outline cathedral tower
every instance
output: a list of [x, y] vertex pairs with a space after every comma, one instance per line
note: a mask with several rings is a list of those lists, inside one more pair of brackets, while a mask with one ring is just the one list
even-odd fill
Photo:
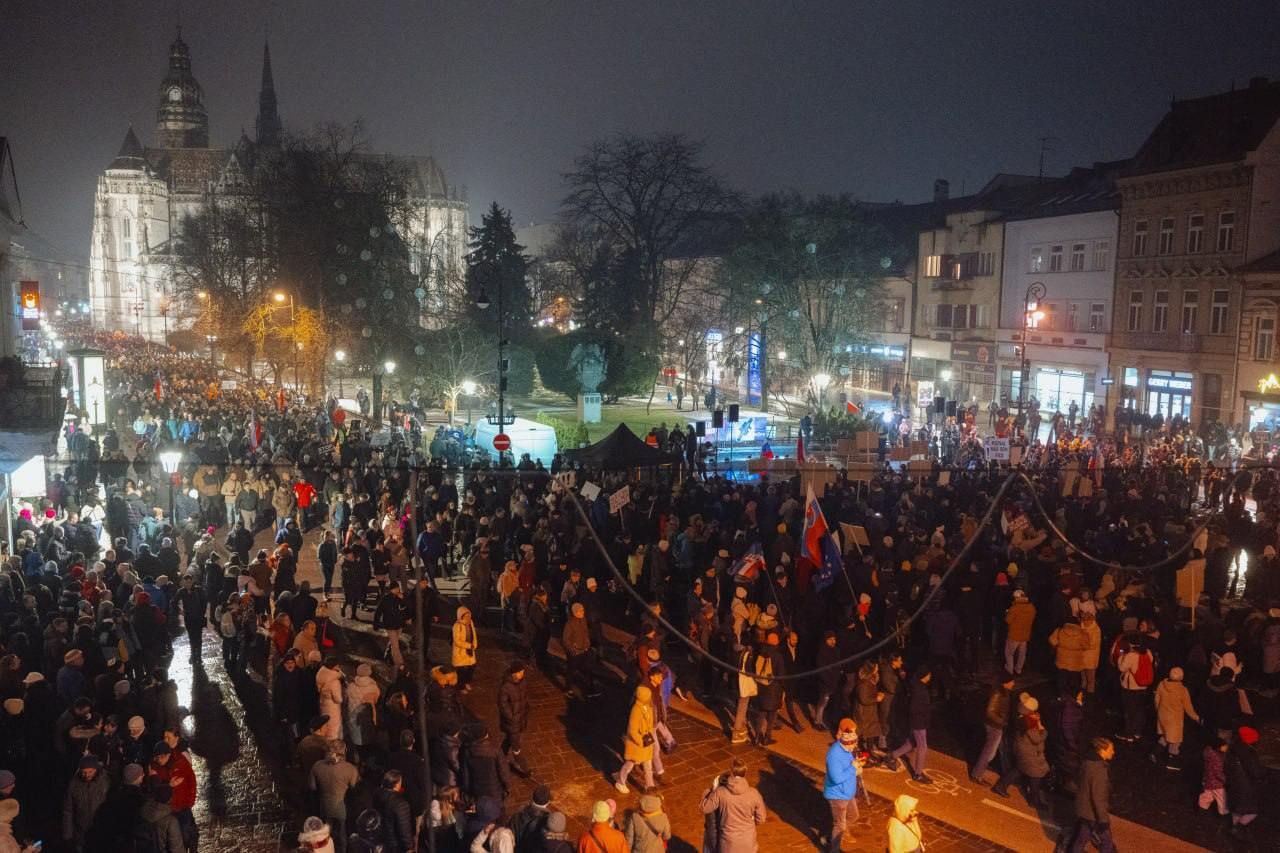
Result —
[[201, 87], [192, 74], [189, 48], [182, 39], [180, 30], [170, 49], [169, 70], [161, 85], [155, 137], [157, 147], [164, 148], [207, 148], [209, 144], [208, 120]]
[[277, 97], [274, 88], [269, 49], [269, 45], [264, 43], [263, 65], [259, 98], [259, 110], [255, 125], [256, 142], [259, 146], [276, 147], [281, 143], [282, 124], [278, 111]]

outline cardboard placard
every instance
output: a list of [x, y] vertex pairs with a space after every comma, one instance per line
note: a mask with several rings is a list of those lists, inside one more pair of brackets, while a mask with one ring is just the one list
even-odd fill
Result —
[[614, 513], [618, 512], [630, 502], [630, 495], [629, 486], [624, 486], [612, 494], [609, 499], [609, 505], [610, 513]]
[[1012, 466], [1016, 466], [1020, 464], [1023, 453], [1023, 448], [1020, 446], [1014, 446], [1009, 448], [1009, 464]]
[[589, 502], [594, 502], [601, 492], [600, 487], [588, 481], [582, 485], [580, 492], [583, 498]]
[[941, 487], [949, 484], [951, 479], [951, 471], [941, 471], [938, 478], [938, 483]]
[[1011, 452], [1010, 443], [1008, 438], [1000, 438], [992, 436], [983, 439], [983, 446], [988, 460], [995, 461], [1009, 461]]
[[922, 441], [912, 440], [910, 444], [910, 456], [926, 456], [929, 452], [928, 442]]
[[872, 431], [855, 432], [855, 445], [857, 450], [862, 451], [873, 451], [878, 449], [880, 436], [878, 432]]
[[890, 461], [901, 462], [909, 461], [911, 457], [911, 452], [909, 448], [901, 447], [890, 448], [889, 455]]

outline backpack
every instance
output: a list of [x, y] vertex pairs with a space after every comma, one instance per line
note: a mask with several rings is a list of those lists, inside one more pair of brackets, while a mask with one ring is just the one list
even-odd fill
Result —
[[1133, 677], [1136, 684], [1143, 688], [1148, 687], [1154, 682], [1154, 664], [1152, 655], [1148, 652], [1143, 651], [1139, 656], [1138, 661], [1138, 665]]
[[236, 636], [237, 628], [233, 614], [230, 609], [222, 609], [219, 619], [219, 631], [222, 637], [226, 639], [232, 639]]

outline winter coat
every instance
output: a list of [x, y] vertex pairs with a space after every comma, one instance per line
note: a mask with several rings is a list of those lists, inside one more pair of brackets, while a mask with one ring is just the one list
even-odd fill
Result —
[[431, 774], [433, 785], [438, 788], [461, 786], [461, 741], [457, 735], [441, 735], [432, 738], [430, 754], [431, 760]]
[[387, 853], [407, 853], [413, 849], [413, 835], [411, 814], [407, 800], [401, 794], [385, 789], [381, 789], [375, 793], [375, 807], [381, 815]]
[[1013, 747], [1015, 762], [1019, 771], [1028, 777], [1038, 779], [1047, 776], [1051, 769], [1045, 755], [1045, 746], [1047, 738], [1047, 732], [1042, 726], [1038, 726], [1028, 729], [1024, 726], [1020, 726], [1023, 730], [1017, 733], [1013, 742]]
[[382, 690], [371, 676], [357, 675], [347, 687], [346, 696], [348, 723], [352, 744], [359, 746], [369, 746], [375, 743], [377, 732], [377, 706]]
[[563, 629], [561, 641], [567, 655], [576, 655], [584, 653], [591, 648], [589, 626], [585, 618], [571, 617], [566, 622]]
[[0, 800], [0, 853], [20, 853], [21, 849], [13, 834], [13, 822], [17, 819], [19, 812], [19, 805], [16, 799]]
[[1227, 801], [1233, 815], [1257, 814], [1259, 810], [1258, 785], [1262, 783], [1265, 773], [1255, 750], [1250, 746], [1238, 742], [1232, 744], [1227, 754], [1225, 763], [1227, 794]]
[[928, 728], [930, 721], [930, 705], [931, 699], [928, 685], [914, 678], [910, 683], [908, 713], [908, 726], [913, 731]]
[[466, 749], [465, 766], [465, 789], [476, 799], [487, 796], [502, 802], [511, 788], [511, 780], [506, 759], [489, 740], [485, 739], [472, 744]]
[[859, 678], [854, 691], [854, 719], [857, 724], [860, 737], [867, 738], [878, 738], [887, 734], [881, 723], [879, 703], [876, 698], [880, 691], [878, 681]]
[[321, 806], [321, 811], [324, 818], [345, 820], [347, 816], [346, 799], [347, 793], [359, 783], [360, 778], [358, 769], [348, 761], [326, 759], [314, 763], [308, 774], [309, 788], [317, 793]]
[[1025, 642], [1029, 641], [1036, 612], [1035, 606], [1029, 601], [1024, 598], [1013, 602], [1005, 616], [1005, 620], [1008, 627], [1008, 641], [1013, 642]]
[[185, 853], [186, 846], [182, 836], [181, 827], [168, 804], [160, 803], [147, 796], [139, 810], [139, 820], [136, 826], [132, 828], [132, 837], [137, 850], [157, 850], [163, 853]]
[[1067, 622], [1052, 632], [1049, 637], [1049, 643], [1056, 649], [1055, 664], [1058, 670], [1068, 672], [1079, 672], [1086, 668], [1086, 658], [1089, 654], [1091, 639], [1088, 633], [1079, 623]]
[[1199, 716], [1193, 706], [1189, 692], [1182, 682], [1165, 679], [1157, 687], [1154, 693], [1155, 706], [1157, 714], [1157, 731], [1168, 743], [1182, 743], [1184, 739], [1184, 717], [1188, 716], [1199, 722]]
[[664, 853], [667, 847], [666, 841], [671, 840], [672, 832], [669, 816], [661, 813], [646, 815], [636, 811], [629, 816], [624, 829], [625, 840], [631, 853]]
[[74, 841], [77, 847], [81, 847], [98, 811], [106, 801], [109, 785], [108, 776], [100, 770], [92, 781], [85, 781], [80, 773], [76, 773], [69, 783], [64, 800], [62, 816], [62, 835], [65, 840]]
[[624, 761], [646, 762], [652, 760], [654, 747], [654, 716], [652, 704], [652, 694], [650, 688], [642, 685], [636, 688], [633, 704], [629, 716], [624, 744]]
[[580, 838], [576, 850], [580, 853], [628, 853], [628, 844], [624, 835], [608, 823], [593, 823]]
[[785, 673], [785, 663], [780, 648], [776, 646], [765, 646], [754, 662], [754, 668], [757, 678], [757, 693], [755, 704], [757, 709], [764, 712], [777, 711], [781, 708], [784, 683], [772, 676]]
[[717, 843], [714, 849], [719, 853], [757, 853], [759, 849], [756, 837], [756, 825], [765, 821], [766, 813], [764, 801], [758, 791], [750, 786], [744, 777], [730, 776], [725, 784], [716, 786], [705, 793], [699, 806], [704, 815], [715, 814]]
[[894, 800], [894, 813], [887, 823], [887, 853], [913, 853], [922, 849], [922, 836], [918, 818], [910, 817], [918, 804], [918, 799], [902, 793]]
[[984, 714], [984, 722], [986, 726], [1002, 730], [1007, 729], [1012, 709], [1012, 693], [1001, 685], [997, 685], [992, 690], [988, 698]]
[[857, 794], [858, 770], [855, 763], [856, 753], [845, 748], [838, 740], [831, 744], [826, 754], [825, 765], [826, 769], [823, 793], [825, 799], [841, 801], [854, 800]]
[[1109, 800], [1110, 794], [1109, 769], [1106, 761], [1092, 751], [1082, 760], [1075, 803], [1076, 816], [1080, 819], [1100, 823], [1109, 822]]
[[320, 733], [327, 739], [342, 739], [342, 696], [343, 692], [340, 671], [322, 666], [316, 674], [316, 686], [319, 696], [319, 707], [320, 713], [330, 718]]
[[[478, 634], [473, 623], [463, 623], [460, 619], [452, 626], [452, 643], [451, 662], [453, 666], [473, 666], [477, 663], [476, 650], [478, 643]], [[458, 608], [460, 612], [466, 608]]]
[[880, 667], [880, 691], [885, 694], [879, 705], [878, 712], [882, 731], [886, 736], [892, 733], [896, 701], [901, 685], [901, 673], [888, 665]]
[[516, 682], [509, 675], [503, 682], [499, 690], [498, 701], [500, 717], [500, 729], [505, 733], [517, 733], [522, 732], [528, 727], [528, 715], [529, 711], [527, 693], [527, 685], [525, 681]]

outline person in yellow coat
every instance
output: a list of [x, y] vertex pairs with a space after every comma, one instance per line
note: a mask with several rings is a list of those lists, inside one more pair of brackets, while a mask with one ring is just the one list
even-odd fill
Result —
[[630, 790], [627, 781], [633, 768], [638, 764], [643, 768], [645, 791], [649, 793], [654, 787], [652, 762], [655, 745], [655, 721], [652, 703], [652, 692], [648, 686], [640, 685], [636, 689], [624, 740], [624, 761], [615, 780], [615, 787], [621, 794], [628, 794]]
[[473, 623], [470, 609], [463, 606], [456, 609], [456, 620], [452, 629], [452, 641], [451, 662], [458, 674], [458, 682], [463, 693], [470, 693], [470, 682], [477, 662], [476, 651], [478, 643], [478, 634]]
[[887, 853], [916, 853], [924, 850], [917, 808], [918, 799], [902, 793], [894, 801], [894, 813], [889, 819], [887, 825]]

